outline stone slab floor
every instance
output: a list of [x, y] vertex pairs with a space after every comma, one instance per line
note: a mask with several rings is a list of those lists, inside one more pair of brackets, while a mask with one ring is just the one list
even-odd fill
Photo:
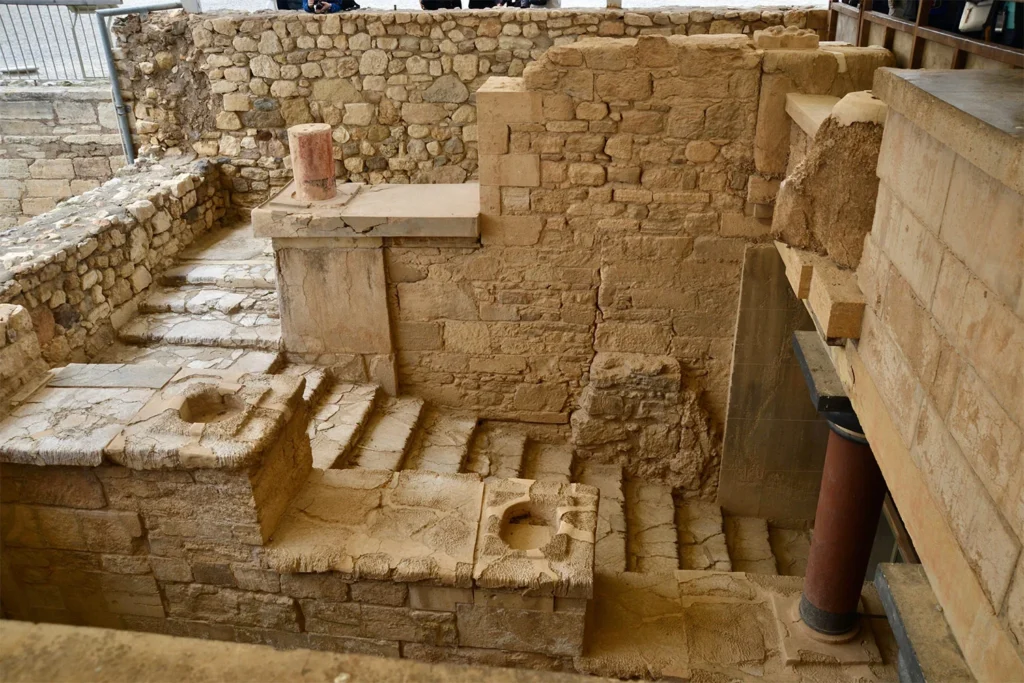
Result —
[[[300, 374], [308, 380], [305, 395], [314, 416], [309, 430], [316, 468], [422, 469], [438, 472], [472, 472], [479, 475], [577, 481], [601, 488], [595, 564], [595, 594], [589, 610], [585, 653], [573, 663], [580, 672], [614, 677], [706, 681], [765, 680], [798, 683], [804, 681], [895, 681], [895, 645], [872, 586], [865, 585], [866, 627], [882, 652], [875, 664], [844, 665], [826, 659], [785, 664], [772, 598], [799, 595], [810, 533], [776, 528], [761, 519], [724, 517], [716, 504], [675, 499], [668, 488], [647, 482], [624, 480], [620, 467], [575, 462], [564, 430], [481, 420], [408, 396], [388, 397], [376, 386], [335, 382], [325, 371], [307, 366], [285, 366], [279, 355], [279, 331], [273, 255], [268, 241], [254, 239], [250, 225], [238, 224], [212, 233], [183, 254], [178, 264], [167, 271], [136, 317], [120, 330], [120, 340], [101, 361]], [[425, 656], [471, 662], [470, 655], [439, 650]], [[559, 664], [538, 654], [529, 663], [539, 669]]]

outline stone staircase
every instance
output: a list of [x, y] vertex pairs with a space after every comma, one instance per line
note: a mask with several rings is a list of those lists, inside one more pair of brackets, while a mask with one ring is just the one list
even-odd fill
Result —
[[803, 575], [810, 533], [773, 527], [764, 519], [723, 516], [721, 509], [713, 503], [675, 498], [669, 486], [625, 478], [619, 465], [575, 462], [570, 444], [532, 437], [525, 426], [507, 422], [478, 420], [478, 416], [429, 404], [412, 396], [390, 397], [379, 386], [335, 381], [326, 369], [303, 365], [285, 365], [281, 360], [275, 272], [272, 253], [265, 241], [254, 239], [249, 226], [237, 226], [213, 233], [184, 254], [180, 263], [166, 271], [140, 308], [138, 316], [119, 329], [119, 341], [100, 362], [129, 362], [302, 375], [306, 381], [305, 398], [311, 409], [310, 437], [315, 469], [355, 468], [473, 474], [482, 478], [515, 478], [591, 484], [601, 490], [595, 564], [599, 574], [659, 574], [679, 569]]

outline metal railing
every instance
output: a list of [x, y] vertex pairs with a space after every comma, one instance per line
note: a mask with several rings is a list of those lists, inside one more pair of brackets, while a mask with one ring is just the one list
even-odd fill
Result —
[[96, 13], [97, 9], [121, 6], [121, 0], [0, 0], [0, 79], [30, 79], [40, 81], [82, 81], [107, 79], [108, 75]]

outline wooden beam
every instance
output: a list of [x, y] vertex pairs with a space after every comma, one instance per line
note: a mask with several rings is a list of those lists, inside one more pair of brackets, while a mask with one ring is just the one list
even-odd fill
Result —
[[786, 276], [796, 297], [800, 299], [807, 299], [810, 293], [811, 281], [815, 265], [820, 262], [828, 262], [823, 257], [811, 252], [791, 247], [783, 242], [775, 241], [775, 245], [785, 266]]
[[927, 27], [928, 17], [933, 5], [933, 0], [920, 0], [918, 8], [917, 18], [914, 26], [911, 55], [911, 61], [910, 68], [915, 69], [921, 68], [923, 57], [924, 48], [926, 41], [924, 37], [919, 34], [921, 27]]

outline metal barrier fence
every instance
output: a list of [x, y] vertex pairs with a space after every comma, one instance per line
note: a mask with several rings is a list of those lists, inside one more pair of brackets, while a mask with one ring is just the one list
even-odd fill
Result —
[[[29, 79], [44, 81], [65, 80], [76, 81], [108, 78], [96, 14], [96, 9], [120, 6], [122, 0], [0, 0], [0, 78]], [[108, 30], [111, 19], [107, 19]]]

